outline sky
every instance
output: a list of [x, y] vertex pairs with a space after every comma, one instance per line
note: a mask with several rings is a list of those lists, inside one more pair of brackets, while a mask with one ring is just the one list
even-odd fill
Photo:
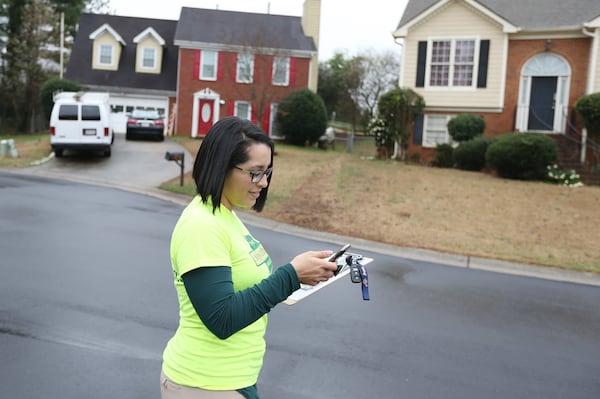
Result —
[[[408, 0], [370, 0], [359, 2], [344, 0], [321, 0], [321, 11], [319, 61], [329, 60], [336, 52], [341, 52], [350, 57], [369, 50], [378, 52], [391, 51], [395, 54], [401, 55], [401, 47], [395, 43], [391, 33], [395, 30]], [[115, 15], [176, 20], [179, 18], [181, 7], [204, 8], [246, 12], [267, 13], [269, 9], [271, 14], [298, 16], [302, 15], [304, 0], [174, 0], [160, 1], [136, 0], [110, 0], [110, 13]]]

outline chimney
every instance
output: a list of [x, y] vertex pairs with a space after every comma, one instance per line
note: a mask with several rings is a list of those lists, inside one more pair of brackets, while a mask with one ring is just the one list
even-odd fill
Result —
[[317, 91], [318, 73], [318, 56], [319, 44], [320, 24], [321, 0], [304, 0], [303, 13], [301, 21], [305, 36], [312, 37], [318, 52], [312, 57], [310, 69], [309, 89], [315, 92]]

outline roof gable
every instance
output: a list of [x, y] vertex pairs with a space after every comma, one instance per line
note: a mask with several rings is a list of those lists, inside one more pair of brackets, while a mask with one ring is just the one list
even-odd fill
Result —
[[124, 40], [109, 24], [105, 23], [89, 35], [89, 39], [94, 40], [98, 38], [100, 36], [105, 32], [112, 36], [113, 38], [124, 46], [126, 46], [126, 42]]
[[[600, 1], [596, 0], [519, 0], [517, 6], [514, 0], [461, 0], [476, 6], [481, 7], [496, 15], [496, 17], [506, 21], [521, 30], [530, 31], [548, 30], [553, 31], [580, 29], [587, 23], [592, 21], [600, 16]], [[409, 0], [397, 28], [398, 30], [403, 28], [417, 18], [432, 11], [441, 3], [446, 3], [450, 1], [462, 1], [460, 0]]]
[[175, 37], [175, 44], [184, 47], [195, 47], [208, 46], [224, 48], [229, 47], [254, 47], [268, 49], [313, 52], [317, 52], [313, 39], [305, 35], [301, 23], [301, 17], [204, 9], [182, 7]]
[[140, 42], [148, 36], [153, 37], [161, 46], [165, 46], [166, 42], [165, 41], [152, 27], [148, 27], [142, 32], [133, 38], [133, 43], [137, 43], [136, 44]]

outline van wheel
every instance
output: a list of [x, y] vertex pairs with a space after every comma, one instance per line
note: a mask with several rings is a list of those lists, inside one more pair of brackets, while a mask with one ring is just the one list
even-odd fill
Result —
[[110, 157], [111, 155], [111, 149], [109, 148], [108, 150], [107, 148], [104, 152], [104, 157]]
[[56, 157], [58, 158], [63, 157], [64, 151], [64, 149], [55, 149], [54, 152]]

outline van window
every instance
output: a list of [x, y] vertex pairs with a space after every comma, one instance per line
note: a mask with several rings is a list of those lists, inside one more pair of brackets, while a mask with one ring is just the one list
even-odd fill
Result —
[[82, 105], [82, 120], [93, 120], [97, 121], [101, 120], [100, 114], [100, 110], [99, 106], [95, 105]]
[[78, 120], [78, 106], [76, 105], [61, 105], [59, 109], [59, 120]]

